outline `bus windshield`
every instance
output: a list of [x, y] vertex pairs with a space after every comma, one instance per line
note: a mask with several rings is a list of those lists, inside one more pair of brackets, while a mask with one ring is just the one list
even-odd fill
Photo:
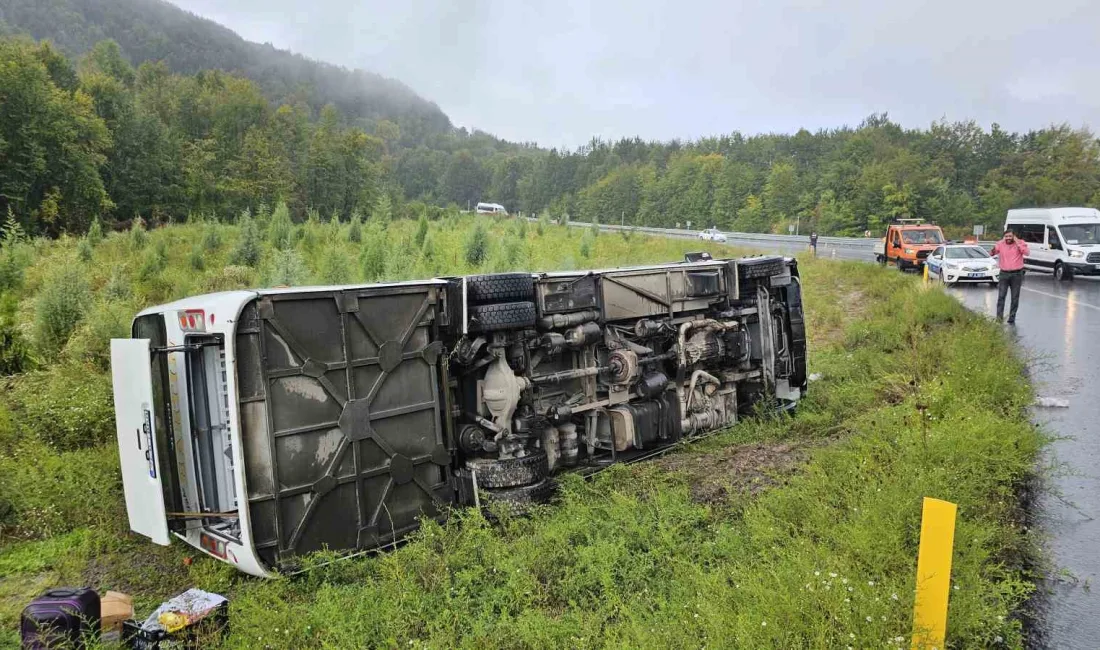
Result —
[[1100, 244], [1100, 223], [1087, 224], [1063, 225], [1060, 228], [1062, 237], [1067, 244], [1076, 245], [1085, 245]]
[[903, 230], [901, 234], [905, 244], [939, 244], [943, 243], [943, 239], [938, 229], [928, 228], [930, 229], [921, 229]]

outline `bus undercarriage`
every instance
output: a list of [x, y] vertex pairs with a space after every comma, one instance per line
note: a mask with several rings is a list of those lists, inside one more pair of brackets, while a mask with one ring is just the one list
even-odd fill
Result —
[[[273, 290], [201, 296], [144, 312], [135, 322], [134, 340], [121, 342], [114, 361], [120, 448], [132, 527], [158, 540], [159, 522], [135, 522], [134, 508], [150, 509], [133, 491], [147, 485], [155, 472], [166, 526], [179, 537], [255, 574], [293, 565], [301, 554], [319, 550], [363, 550], [385, 545], [417, 528], [420, 517], [442, 517], [450, 506], [501, 503], [516, 509], [552, 497], [555, 473], [593, 470], [669, 447], [682, 440], [731, 425], [761, 405], [791, 408], [806, 390], [806, 336], [796, 261], [777, 257], [713, 260], [703, 254], [679, 263], [598, 271], [472, 276], [393, 284]], [[135, 364], [149, 363], [150, 391], [119, 386], [131, 380], [123, 345], [147, 351]], [[132, 447], [143, 420], [151, 424], [143, 459]], [[168, 325], [159, 335], [148, 319]]]

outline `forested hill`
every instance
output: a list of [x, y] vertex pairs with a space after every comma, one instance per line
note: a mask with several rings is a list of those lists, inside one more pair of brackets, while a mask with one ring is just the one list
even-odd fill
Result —
[[135, 66], [147, 61], [165, 61], [172, 73], [192, 74], [205, 70], [224, 70], [256, 81], [267, 96], [277, 104], [303, 96], [316, 112], [327, 103], [334, 104], [346, 118], [372, 132], [375, 121], [384, 118], [400, 126], [402, 145], [420, 144], [432, 135], [449, 131], [451, 122], [438, 106], [418, 96], [404, 84], [369, 72], [350, 70], [313, 60], [264, 44], [248, 42], [231, 30], [160, 0], [0, 0], [0, 21], [7, 24], [6, 32], [23, 32], [37, 39], [48, 39], [70, 57], [88, 53], [96, 43], [110, 38], [118, 43], [125, 57]]
[[1058, 205], [1100, 206], [1100, 144], [1089, 129], [1037, 124], [1033, 130], [1018, 134], [968, 121], [934, 123], [924, 128], [902, 127], [883, 114], [869, 116], [858, 125], [789, 134], [741, 134], [731, 122], [730, 132], [693, 141], [599, 140], [569, 152], [507, 142], [482, 132], [452, 127], [440, 110], [397, 82], [318, 63], [270, 47], [248, 43], [230, 31], [158, 0], [0, 0], [0, 97], [0, 222], [10, 217], [32, 234], [83, 233], [97, 217], [107, 227], [126, 227], [135, 216], [153, 224], [200, 215], [228, 220], [248, 209], [285, 203], [296, 220], [313, 213], [329, 218], [416, 216], [435, 206], [466, 207], [479, 201], [499, 202], [512, 212], [652, 226], [712, 225], [731, 230], [785, 232], [795, 224], [827, 234], [879, 233], [891, 218], [907, 216], [935, 220], [958, 235], [978, 223], [995, 230], [1009, 208]]

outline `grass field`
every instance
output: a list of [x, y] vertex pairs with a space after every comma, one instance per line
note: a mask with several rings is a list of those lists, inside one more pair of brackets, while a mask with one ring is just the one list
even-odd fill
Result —
[[655, 463], [613, 468], [591, 481], [565, 480], [559, 501], [531, 517], [490, 525], [476, 512], [461, 511], [444, 525], [430, 524], [395, 553], [334, 563], [317, 556], [304, 576], [274, 581], [254, 581], [177, 544], [165, 550], [127, 533], [116, 466], [105, 354], [109, 337], [125, 335], [129, 320], [140, 307], [196, 292], [245, 286], [394, 279], [483, 270], [579, 268], [674, 260], [700, 243], [574, 230], [544, 224], [490, 223], [455, 217], [435, 223], [395, 222], [384, 228], [316, 223], [291, 226], [263, 215], [242, 225], [191, 224], [88, 241], [25, 242], [5, 250], [22, 277], [5, 291], [0, 319], [7, 333], [5, 356], [31, 368], [8, 380], [0, 408], [0, 645], [14, 644], [17, 615], [24, 602], [47, 586], [78, 583], [133, 593], [141, 614], [189, 585], [225, 593], [232, 599], [230, 648], [395, 647], [903, 647], [909, 643], [921, 496], [934, 496], [959, 503], [948, 636], [951, 647], [1022, 646], [1020, 608], [1033, 587], [1023, 565], [1034, 550], [1022, 522], [1016, 491], [1031, 473], [1042, 438], [1023, 413], [1031, 392], [1003, 334], [938, 290], [922, 290], [913, 278], [852, 263], [811, 262], [802, 264], [811, 338], [810, 371], [821, 375], [796, 416], [750, 421]]

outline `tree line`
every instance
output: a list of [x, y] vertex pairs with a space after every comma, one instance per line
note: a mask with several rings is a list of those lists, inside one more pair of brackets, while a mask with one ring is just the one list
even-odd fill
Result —
[[303, 220], [310, 211], [343, 219], [370, 214], [382, 200], [395, 216], [419, 216], [434, 206], [468, 206], [481, 200], [502, 203], [512, 212], [649, 226], [712, 225], [731, 230], [786, 232], [790, 224], [825, 233], [859, 235], [897, 217], [927, 218], [959, 231], [977, 222], [994, 228], [1011, 206], [1100, 204], [1100, 146], [1089, 130], [1055, 126], [1020, 134], [966, 122], [935, 122], [927, 129], [904, 129], [884, 115], [872, 115], [856, 127], [748, 136], [739, 133], [687, 142], [655, 142], [634, 138], [608, 142], [596, 139], [572, 152], [506, 142], [483, 132], [455, 129], [421, 136], [411, 143], [396, 122], [383, 119], [366, 124], [329, 105], [315, 111], [306, 100], [270, 101], [253, 81], [220, 71], [173, 75], [163, 63], [147, 62], [133, 68], [113, 41], [102, 41], [74, 64], [48, 43], [8, 37], [0, 41], [0, 214], [7, 210], [31, 233], [83, 232], [96, 217], [106, 225], [126, 226], [135, 216], [154, 223], [186, 219], [190, 214], [228, 218], [250, 207], [286, 202], [294, 219]]

